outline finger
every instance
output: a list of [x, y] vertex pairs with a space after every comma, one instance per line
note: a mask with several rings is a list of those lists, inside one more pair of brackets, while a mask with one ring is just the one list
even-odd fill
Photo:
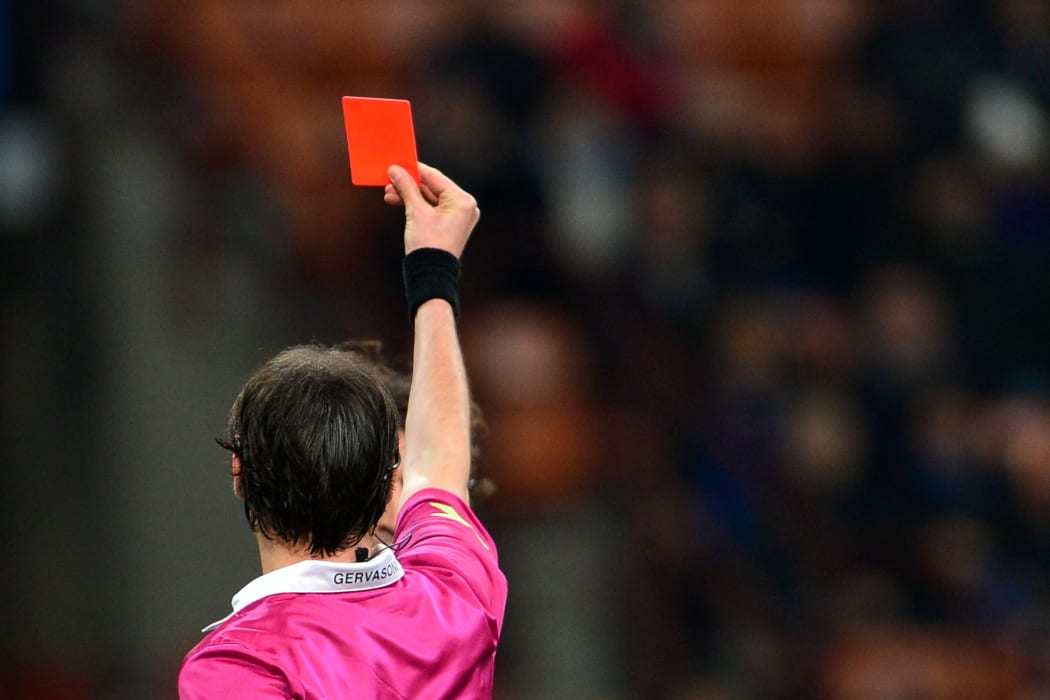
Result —
[[419, 167], [422, 187], [437, 195], [436, 201], [431, 203], [440, 206], [445, 206], [477, 209], [476, 201], [473, 196], [460, 187], [443, 173], [439, 170], [420, 162]]
[[428, 188], [438, 199], [444, 192], [455, 193], [464, 192], [457, 184], [437, 169], [420, 162], [418, 165], [422, 184]]
[[[404, 203], [393, 184], [387, 184], [384, 189], [384, 201], [389, 204], [400, 205]], [[431, 205], [436, 206], [438, 202], [438, 198], [426, 185], [421, 185], [420, 190], [425, 200]]]
[[432, 205], [436, 206], [439, 200], [438, 196], [425, 184], [421, 184], [421, 191], [427, 201]]
[[391, 165], [387, 172], [389, 178], [390, 177], [392, 186], [395, 188], [397, 194], [408, 210], [421, 207], [426, 205], [426, 201], [415, 180], [404, 168], [396, 165]]

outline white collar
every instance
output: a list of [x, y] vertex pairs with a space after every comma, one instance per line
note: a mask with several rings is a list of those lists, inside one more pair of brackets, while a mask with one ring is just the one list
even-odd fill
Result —
[[305, 560], [273, 571], [258, 577], [247, 584], [232, 599], [233, 612], [224, 618], [208, 625], [201, 631], [206, 633], [212, 631], [246, 606], [268, 596], [283, 593], [335, 593], [370, 590], [391, 585], [403, 577], [404, 571], [391, 549], [385, 548], [367, 562], [357, 563]]

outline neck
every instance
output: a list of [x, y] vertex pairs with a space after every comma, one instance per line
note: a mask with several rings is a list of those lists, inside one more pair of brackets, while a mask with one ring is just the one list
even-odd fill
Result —
[[293, 545], [280, 541], [270, 540], [257, 532], [256, 538], [258, 542], [262, 572], [264, 574], [307, 560], [352, 563], [356, 561], [356, 549], [366, 547], [373, 554], [380, 541], [373, 535], [367, 536], [354, 546], [329, 556], [311, 554], [309, 548], [298, 545]]

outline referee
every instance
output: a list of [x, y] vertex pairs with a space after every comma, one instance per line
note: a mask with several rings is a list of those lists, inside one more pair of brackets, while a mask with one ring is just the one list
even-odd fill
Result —
[[[259, 545], [262, 573], [232, 597], [233, 613], [205, 628], [206, 636], [184, 659], [177, 684], [182, 700], [230, 698], [487, 698], [492, 696], [495, 654], [506, 600], [506, 581], [498, 567], [495, 544], [468, 506], [468, 482], [471, 463], [470, 397], [457, 334], [459, 259], [480, 214], [474, 199], [436, 169], [420, 164], [420, 185], [401, 167], [391, 166], [384, 201], [406, 208], [404, 284], [414, 329], [413, 372], [402, 456], [398, 447], [398, 411], [374, 364], [356, 353], [328, 346], [298, 346], [276, 355], [249, 378], [231, 408], [224, 446], [231, 451], [234, 486]], [[397, 470], [404, 476], [392, 548], [382, 543], [374, 530], [390, 499], [391, 475]]]

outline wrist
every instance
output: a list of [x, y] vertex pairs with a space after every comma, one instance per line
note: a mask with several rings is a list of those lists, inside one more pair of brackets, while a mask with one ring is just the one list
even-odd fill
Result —
[[416, 315], [421, 306], [432, 300], [443, 300], [451, 308], [454, 317], [459, 318], [459, 280], [461, 272], [461, 265], [457, 257], [448, 251], [436, 248], [422, 247], [407, 252], [403, 262], [403, 276], [410, 323], [414, 326]]
[[418, 306], [413, 321], [418, 324], [420, 319], [426, 316], [432, 318], [436, 318], [440, 316], [447, 316], [451, 315], [454, 322], [456, 317], [455, 312], [450, 302], [445, 299], [436, 297], [427, 300]]

